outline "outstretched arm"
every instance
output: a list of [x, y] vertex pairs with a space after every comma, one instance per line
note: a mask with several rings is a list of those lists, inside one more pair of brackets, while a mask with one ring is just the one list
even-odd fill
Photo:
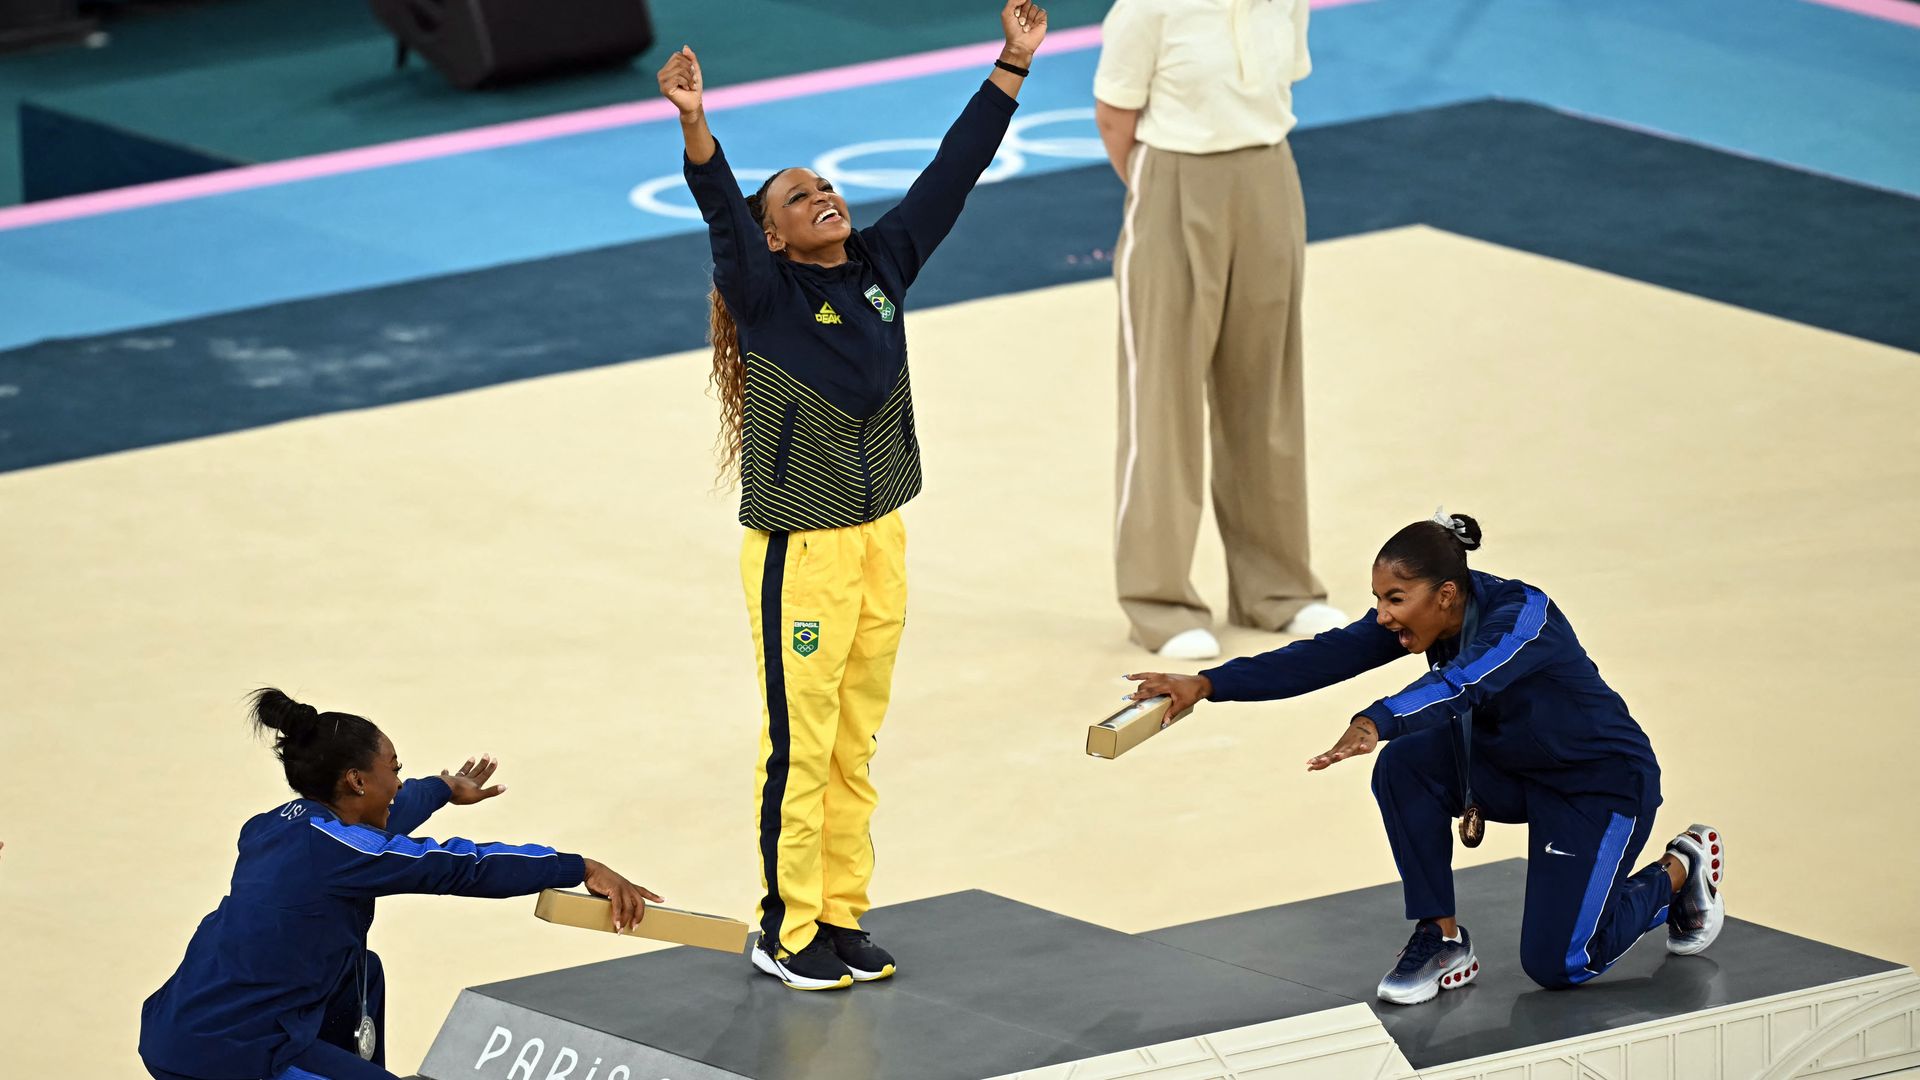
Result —
[[[919, 175], [899, 204], [862, 233], [875, 258], [887, 264], [902, 289], [910, 286], [929, 257], [952, 228], [978, 178], [990, 164], [1006, 132], [1024, 76], [996, 67], [945, 135], [933, 161]], [[1015, 67], [1027, 68], [1046, 31], [1046, 11], [1026, 0], [1008, 0], [1001, 13], [1005, 42], [1000, 61]]]
[[1407, 654], [1394, 635], [1378, 625], [1373, 610], [1349, 625], [1255, 656], [1238, 658], [1202, 673], [1210, 679], [1209, 701], [1260, 701], [1294, 697], [1350, 679]]
[[455, 837], [443, 842], [388, 833], [368, 826], [347, 826], [335, 820], [314, 820], [314, 851], [323, 864], [326, 887], [337, 895], [369, 897], [407, 893], [427, 893], [499, 898], [530, 894], [545, 888], [563, 888], [584, 883], [589, 891], [612, 901], [616, 929], [641, 921], [646, 901], [658, 902], [661, 898], [594, 860], [537, 845], [476, 843]]
[[696, 54], [685, 46], [671, 57], [658, 73], [659, 89], [678, 109], [685, 150], [684, 174], [708, 228], [714, 262], [714, 283], [737, 320], [751, 322], [768, 296], [775, 271], [762, 227], [757, 223], [707, 122], [704, 110], [703, 76]]
[[1181, 712], [1200, 701], [1258, 701], [1294, 697], [1344, 681], [1406, 654], [1392, 634], [1379, 627], [1372, 613], [1349, 625], [1260, 655], [1239, 658], [1192, 676], [1152, 672], [1126, 675], [1140, 685], [1130, 697], [1137, 701], [1164, 694], [1171, 698], [1170, 714]]
[[671, 56], [658, 74], [659, 89], [678, 109], [687, 158], [693, 165], [704, 165], [714, 156], [717, 147], [704, 113], [702, 72], [697, 57], [687, 45]]

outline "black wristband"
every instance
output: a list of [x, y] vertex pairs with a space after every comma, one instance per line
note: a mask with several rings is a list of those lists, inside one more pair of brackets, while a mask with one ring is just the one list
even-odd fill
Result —
[[996, 59], [994, 67], [1006, 71], [1023, 78], [1028, 77], [1030, 73], [1030, 69], [1014, 65], [1002, 60]]

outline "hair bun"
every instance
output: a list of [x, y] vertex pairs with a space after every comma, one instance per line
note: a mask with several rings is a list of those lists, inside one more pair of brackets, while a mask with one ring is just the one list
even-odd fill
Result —
[[1466, 551], [1476, 551], [1482, 544], [1482, 530], [1477, 520], [1470, 516], [1462, 514], [1451, 515], [1453, 525], [1450, 529]]
[[295, 701], [277, 688], [263, 688], [252, 694], [252, 717], [259, 726], [277, 731], [287, 738], [295, 738], [312, 730], [320, 714], [315, 707]]

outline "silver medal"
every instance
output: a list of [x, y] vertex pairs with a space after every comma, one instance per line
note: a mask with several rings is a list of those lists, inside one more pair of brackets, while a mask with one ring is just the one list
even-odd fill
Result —
[[369, 1062], [373, 1061], [376, 1053], [378, 1036], [374, 1020], [368, 1013], [368, 993], [369, 965], [364, 945], [360, 964], [360, 1001], [362, 1018], [355, 1032], [356, 1049], [360, 1058]]

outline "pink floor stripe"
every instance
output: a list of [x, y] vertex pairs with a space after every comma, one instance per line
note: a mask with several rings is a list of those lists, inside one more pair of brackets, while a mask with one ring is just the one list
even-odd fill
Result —
[[[670, 101], [653, 99], [368, 146], [11, 207], [0, 208], [0, 231], [256, 188], [665, 119], [674, 114]], [[715, 111], [941, 73], [991, 63], [1002, 43], [986, 42], [714, 89], [707, 94], [708, 108]], [[1048, 37], [1041, 56], [1099, 47], [1099, 25], [1053, 31]], [[1373, 0], [1310, 0], [1316, 10]], [[1838, 5], [1898, 2], [1894, 0], [1814, 0]]]
[[[386, 143], [0, 209], [0, 231], [147, 206], [553, 138], [669, 118], [676, 112], [665, 98], [653, 99]], [[717, 111], [987, 65], [1000, 53], [1001, 42], [988, 42], [713, 89], [706, 94], [708, 110]], [[1049, 54], [1098, 47], [1100, 27], [1090, 26], [1051, 33], [1044, 47]]]
[[1920, 28], [1920, 4], [1911, 3], [1906, 0], [1807, 0], [1810, 2], [1913, 27]]

